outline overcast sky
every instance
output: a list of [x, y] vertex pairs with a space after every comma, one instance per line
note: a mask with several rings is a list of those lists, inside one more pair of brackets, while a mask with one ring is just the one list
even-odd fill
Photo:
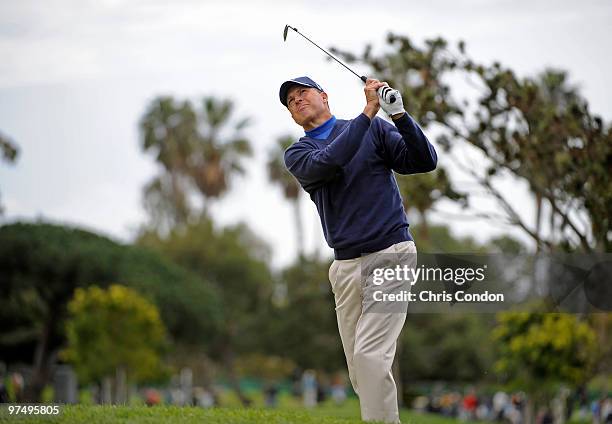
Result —
[[[152, 158], [140, 152], [137, 124], [149, 101], [160, 94], [196, 100], [207, 94], [234, 99], [237, 105], [236, 117], [251, 116], [254, 124], [247, 131], [256, 153], [248, 168], [248, 177], [234, 180], [231, 192], [213, 208], [216, 219], [225, 225], [243, 220], [272, 247], [276, 267], [290, 262], [296, 249], [292, 210], [278, 189], [268, 184], [264, 162], [278, 135], [302, 134], [278, 99], [278, 87], [284, 79], [308, 73], [328, 91], [334, 114], [341, 119], [357, 116], [363, 108], [362, 83], [340, 66], [325, 60], [320, 52], [293, 33], [286, 44], [281, 40], [284, 24], [293, 25], [323, 46], [360, 52], [368, 41], [381, 48], [388, 31], [408, 35], [418, 41], [438, 35], [454, 42], [465, 39], [470, 55], [481, 61], [499, 60], [522, 75], [532, 75], [548, 66], [569, 70], [571, 81], [579, 86], [594, 110], [608, 121], [612, 118], [612, 88], [608, 80], [611, 60], [612, 4], [609, 0], [572, 1], [492, 0], [399, 2], [327, 1], [292, 2], [206, 1], [66, 1], [0, 0], [0, 131], [18, 145], [21, 153], [15, 166], [0, 162], [0, 197], [6, 211], [0, 222], [40, 218], [83, 226], [122, 241], [131, 241], [136, 227], [146, 218], [141, 206], [142, 188], [157, 172]], [[472, 235], [481, 241], [506, 230], [477, 221], [453, 220], [434, 215], [434, 221], [450, 223], [456, 235]], [[331, 253], [324, 243], [314, 204], [304, 196], [303, 212], [308, 249]], [[526, 203], [523, 210], [530, 211], [527, 197], [516, 184], [513, 200]]]

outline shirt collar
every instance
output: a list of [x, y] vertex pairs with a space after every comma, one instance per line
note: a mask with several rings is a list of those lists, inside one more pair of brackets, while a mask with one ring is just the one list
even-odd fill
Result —
[[336, 120], [335, 116], [333, 114], [332, 117], [324, 123], [317, 127], [311, 130], [305, 132], [306, 136], [313, 138], [317, 138], [323, 134], [327, 133], [328, 136], [335, 124]]

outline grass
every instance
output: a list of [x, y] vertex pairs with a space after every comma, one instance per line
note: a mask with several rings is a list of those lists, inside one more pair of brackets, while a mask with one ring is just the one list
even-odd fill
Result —
[[[87, 406], [83, 405], [65, 406], [60, 416], [56, 417], [45, 416], [33, 417], [10, 417], [0, 414], [0, 422], [29, 423], [77, 423], [96, 424], [127, 423], [131, 424], [162, 423], [250, 424], [361, 424], [357, 399], [350, 399], [341, 406], [337, 406], [329, 402], [312, 409], [279, 406], [277, 409], [254, 408], [216, 408], [206, 409], [194, 407], [160, 406], [153, 407], [139, 406]], [[401, 410], [401, 419], [403, 424], [453, 424], [459, 421], [429, 414], [419, 414], [406, 410]], [[470, 422], [461, 422], [466, 424]]]

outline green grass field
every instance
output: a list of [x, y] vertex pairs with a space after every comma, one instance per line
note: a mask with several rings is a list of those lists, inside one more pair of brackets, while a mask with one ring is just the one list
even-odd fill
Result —
[[[158, 406], [154, 407], [138, 406], [88, 406], [80, 405], [64, 407], [61, 417], [20, 417], [0, 415], [0, 422], [31, 423], [84, 423], [89, 424], [104, 423], [124, 423], [137, 424], [152, 423], [245, 424], [249, 423], [262, 424], [291, 424], [295, 423], [316, 424], [355, 424], [362, 423], [359, 417], [359, 409], [357, 400], [351, 398], [341, 407], [328, 403], [310, 410], [281, 407], [277, 409], [251, 408], [217, 408], [205, 409], [193, 407]], [[401, 413], [401, 419], [404, 424], [451, 424], [459, 421], [428, 414], [418, 414], [404, 409]]]

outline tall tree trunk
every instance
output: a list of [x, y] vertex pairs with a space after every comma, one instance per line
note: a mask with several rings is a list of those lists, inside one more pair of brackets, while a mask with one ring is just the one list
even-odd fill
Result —
[[419, 215], [421, 219], [420, 222], [420, 226], [419, 237], [423, 240], [429, 241], [429, 230], [428, 223], [426, 215], [427, 212], [424, 210], [419, 210]]
[[525, 412], [524, 423], [527, 424], [535, 424], [535, 408], [534, 401], [531, 399], [527, 399], [525, 407]]
[[541, 222], [542, 206], [543, 204], [541, 195], [536, 193], [536, 203], [535, 228], [536, 248], [536, 252], [540, 252], [541, 248]]
[[300, 203], [301, 205], [300, 199], [301, 195], [299, 193], [294, 199], [293, 203], [294, 207], [294, 211], [296, 227], [296, 231], [298, 255], [302, 258], [304, 255], [304, 232], [303, 223], [300, 210]]
[[104, 405], [108, 405], [112, 403], [112, 378], [110, 377], [104, 377], [102, 380], [100, 398], [100, 403]]
[[[551, 242], [554, 245], [556, 242], [556, 226], [555, 228], [556, 215], [554, 210], [551, 204], [551, 208], [549, 220], [550, 224]], [[551, 246], [551, 250], [554, 250], [555, 248]]]
[[528, 393], [525, 403], [524, 411], [523, 424], [535, 424], [536, 412], [536, 407], [538, 403], [538, 393], [532, 391], [532, 392]]
[[57, 318], [57, 312], [52, 306], [44, 323], [42, 330], [36, 346], [33, 365], [32, 374], [29, 382], [26, 386], [24, 392], [24, 401], [29, 402], [39, 402], [42, 392], [49, 379], [50, 367], [50, 358], [49, 345], [52, 333], [56, 324]]
[[232, 324], [229, 324], [229, 336], [226, 340], [223, 349], [223, 363], [231, 386], [235, 391], [243, 406], [248, 407], [252, 402], [242, 391], [240, 387], [239, 380], [235, 372], [235, 354], [231, 344], [234, 337], [234, 332], [232, 328]]
[[179, 186], [178, 176], [176, 175], [175, 171], [171, 171], [170, 175], [172, 186], [173, 205], [175, 213], [174, 216], [174, 221], [172, 226], [184, 226], [187, 222], [187, 217], [188, 213], [185, 209], [184, 199], [183, 194]]
[[126, 404], [128, 400], [127, 374], [125, 367], [120, 366], [116, 369], [115, 386], [115, 404], [122, 405]]

